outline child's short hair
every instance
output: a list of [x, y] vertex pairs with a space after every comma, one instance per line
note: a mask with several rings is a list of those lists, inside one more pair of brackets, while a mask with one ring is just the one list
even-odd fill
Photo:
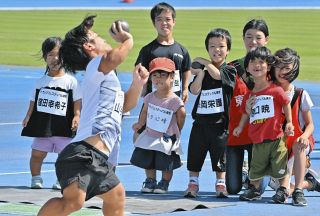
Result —
[[207, 52], [208, 50], [208, 46], [210, 38], [214, 38], [213, 37], [226, 39], [227, 43], [227, 49], [230, 50], [231, 50], [231, 42], [232, 44], [231, 36], [228, 30], [226, 30], [221, 28], [217, 28], [212, 30], [207, 34], [205, 41], [205, 45]]
[[[247, 69], [250, 61], [257, 59], [260, 59], [267, 62], [268, 65], [273, 65], [275, 62], [275, 58], [272, 54], [270, 50], [266, 47], [262, 46], [263, 47], [258, 47], [254, 49], [249, 51], [245, 57], [244, 61], [244, 65], [245, 69]], [[270, 70], [267, 75], [268, 79], [273, 81], [275, 80], [273, 76], [271, 76]]]
[[174, 8], [169, 4], [164, 2], [162, 2], [157, 4], [151, 9], [150, 16], [151, 14], [151, 19], [154, 25], [155, 21], [155, 18], [159, 15], [164, 11], [168, 11], [172, 13], [172, 18], [175, 19], [176, 17], [176, 12]]
[[269, 64], [273, 64], [275, 60], [275, 59], [270, 50], [266, 47], [262, 46], [263, 47], [258, 47], [254, 49], [249, 51], [245, 57], [244, 63], [244, 67], [247, 68], [251, 60], [260, 59], [267, 62]]
[[292, 82], [297, 78], [299, 74], [300, 62], [300, 57], [295, 50], [294, 50], [290, 48], [279, 49], [274, 55], [275, 57], [275, 66], [282, 64], [293, 64], [293, 67], [291, 71], [284, 75], [286, 76], [282, 77], [287, 80], [287, 81], [291, 83]]
[[268, 27], [266, 23], [263, 19], [253, 19], [246, 23], [246, 24], [243, 29], [243, 37], [244, 37], [247, 30], [251, 29], [255, 29], [260, 31], [264, 33], [265, 37], [268, 37], [269, 36], [269, 32]]
[[67, 70], [65, 71], [74, 72], [78, 70], [85, 70], [87, 65], [92, 58], [85, 53], [83, 48], [83, 44], [89, 42], [88, 32], [92, 27], [94, 23], [94, 18], [97, 16], [88, 16], [83, 20], [81, 24], [66, 33], [65, 38], [62, 43], [60, 50], [60, 58], [62, 61], [63, 67]]

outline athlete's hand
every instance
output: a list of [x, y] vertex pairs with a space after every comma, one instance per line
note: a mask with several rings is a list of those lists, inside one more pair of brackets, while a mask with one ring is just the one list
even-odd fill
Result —
[[135, 68], [133, 72], [133, 82], [141, 86], [144, 86], [147, 82], [149, 77], [149, 73], [147, 69], [139, 63]]
[[[119, 25], [119, 23], [116, 23], [114, 22], [109, 30], [109, 33], [114, 40], [118, 42], [122, 43], [128, 39], [132, 39], [134, 37], [128, 32], [123, 30], [122, 25]], [[116, 26], [117, 25], [119, 26]]]

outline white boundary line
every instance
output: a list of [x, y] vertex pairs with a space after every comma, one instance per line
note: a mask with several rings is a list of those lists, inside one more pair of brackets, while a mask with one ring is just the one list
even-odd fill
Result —
[[[149, 10], [153, 7], [120, 7], [75, 7], [69, 6], [71, 7], [0, 7], [0, 11], [20, 11], [41, 10]], [[273, 6], [275, 7], [265, 7], [261, 6], [263, 7], [175, 7], [176, 10], [320, 10], [320, 6], [300, 6], [294, 7], [296, 6], [279, 7]]]
[[[30, 171], [26, 171], [28, 172], [18, 172], [4, 173], [0, 173], [0, 176], [17, 175], [24, 174], [30, 174]], [[121, 165], [121, 162], [120, 165], [117, 166], [117, 170], [119, 168], [125, 168], [132, 167], [133, 165], [125, 163], [126, 164]], [[41, 170], [41, 173], [50, 173], [55, 172], [55, 170]], [[318, 153], [320, 153], [320, 150], [316, 150], [312, 152], [313, 154]], [[210, 159], [205, 159], [205, 162], [209, 162], [212, 160]], [[186, 161], [180, 161], [185, 164], [186, 163], [188, 162]]]
[[[26, 172], [18, 172], [4, 173], [0, 173], [0, 176], [11, 175], [27, 174], [30, 174], [30, 171]], [[48, 173], [55, 172], [55, 170], [41, 170], [41, 173]]]

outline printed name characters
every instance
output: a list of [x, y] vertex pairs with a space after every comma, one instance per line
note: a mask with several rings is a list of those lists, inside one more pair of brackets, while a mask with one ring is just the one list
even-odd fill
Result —
[[251, 111], [250, 118], [250, 124], [254, 122], [255, 123], [264, 122], [260, 120], [274, 117], [274, 107], [273, 96], [265, 95], [261, 95], [256, 97], [255, 103]]
[[37, 111], [61, 116], [66, 116], [68, 97], [68, 93], [66, 92], [58, 91], [53, 89], [42, 88], [39, 92], [37, 102]]
[[168, 109], [163, 108], [152, 104], [151, 103], [148, 105], [147, 122], [147, 127], [151, 128], [151, 129], [159, 132], [166, 133], [167, 130], [171, 121], [173, 115], [173, 111]]
[[202, 89], [201, 94], [199, 104], [197, 109], [197, 113], [200, 114], [211, 114], [224, 112], [224, 108], [223, 95], [222, 88], [215, 88], [217, 89], [203, 90]]

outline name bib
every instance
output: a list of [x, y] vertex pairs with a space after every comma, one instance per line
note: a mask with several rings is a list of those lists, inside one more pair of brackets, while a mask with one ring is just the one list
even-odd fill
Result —
[[181, 88], [180, 75], [179, 70], [175, 70], [174, 80], [172, 86], [173, 93], [174, 92], [180, 92]]
[[200, 98], [197, 110], [198, 115], [199, 114], [211, 114], [224, 112], [224, 105], [222, 88], [215, 88], [217, 89], [203, 90], [202, 89], [201, 93]]
[[168, 109], [157, 106], [150, 103], [148, 104], [147, 121], [147, 127], [151, 129], [165, 134], [169, 126], [173, 115], [173, 111]]
[[61, 116], [66, 116], [67, 107], [68, 103], [68, 93], [51, 89], [41, 88], [38, 95], [37, 106], [37, 111]]
[[261, 95], [256, 97], [255, 103], [251, 111], [250, 118], [250, 123], [251, 123], [256, 120], [259, 120], [274, 117], [274, 109], [273, 96], [267, 95]]
[[124, 92], [122, 91], [117, 91], [116, 94], [114, 104], [111, 115], [111, 117], [119, 123], [121, 123], [122, 117], [123, 108], [124, 100]]

